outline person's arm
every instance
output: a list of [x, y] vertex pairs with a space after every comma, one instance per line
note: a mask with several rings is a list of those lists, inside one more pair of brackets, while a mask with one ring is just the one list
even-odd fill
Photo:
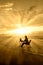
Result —
[[20, 42], [25, 42], [21, 39], [20, 37]]

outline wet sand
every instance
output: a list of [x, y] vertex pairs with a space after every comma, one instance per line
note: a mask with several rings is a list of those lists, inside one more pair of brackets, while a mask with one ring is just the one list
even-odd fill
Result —
[[[31, 46], [28, 46], [24, 45], [21, 49], [21, 44], [17, 41], [17, 37], [15, 38], [14, 36], [0, 35], [0, 65], [43, 65], [43, 46], [42, 42], [43, 44], [43, 39], [39, 39], [35, 40], [37, 39], [32, 39], [32, 41], [30, 45]], [[38, 41], [42, 44], [37, 43], [37, 41]], [[16, 40], [16, 41], [15, 42], [15, 40]], [[41, 41], [39, 41], [39, 40], [40, 40]], [[35, 43], [35, 41], [36, 41], [36, 42]]]

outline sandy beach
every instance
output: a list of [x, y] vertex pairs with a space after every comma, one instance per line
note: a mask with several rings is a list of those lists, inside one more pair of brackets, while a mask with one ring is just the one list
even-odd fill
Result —
[[[43, 46], [42, 42], [41, 45], [34, 42], [32, 38], [32, 41], [31, 43], [30, 46], [26, 45], [28, 46], [24, 45], [22, 48], [21, 45], [17, 40], [18, 39], [13, 36], [1, 35], [0, 36], [0, 65], [43, 65], [43, 48], [42, 44]], [[40, 41], [42, 41], [43, 43], [43, 39], [40, 39]], [[38, 40], [39, 42], [39, 39], [37, 39]], [[35, 40], [36, 40], [36, 39], [35, 38]], [[15, 42], [15, 40], [16, 40], [16, 41]]]

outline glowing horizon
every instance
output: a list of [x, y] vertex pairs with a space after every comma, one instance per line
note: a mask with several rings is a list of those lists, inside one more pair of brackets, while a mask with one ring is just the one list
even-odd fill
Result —
[[33, 32], [38, 31], [43, 31], [43, 26], [38, 27], [40, 26], [29, 26], [31, 27], [27, 26], [29, 27], [23, 27], [15, 29], [5, 31], [4, 33], [7, 34], [11, 35], [10, 34], [14, 35], [15, 34], [19, 36], [19, 35], [23, 35], [30, 34]]

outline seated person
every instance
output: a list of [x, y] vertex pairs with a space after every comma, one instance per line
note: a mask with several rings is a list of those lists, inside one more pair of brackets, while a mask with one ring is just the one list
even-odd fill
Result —
[[25, 40], [24, 41], [22, 40], [21, 39], [20, 37], [20, 41], [23, 42], [21, 46], [21, 47], [25, 44], [30, 45], [28, 44], [32, 41], [30, 40], [29, 42], [27, 36], [25, 36]]

